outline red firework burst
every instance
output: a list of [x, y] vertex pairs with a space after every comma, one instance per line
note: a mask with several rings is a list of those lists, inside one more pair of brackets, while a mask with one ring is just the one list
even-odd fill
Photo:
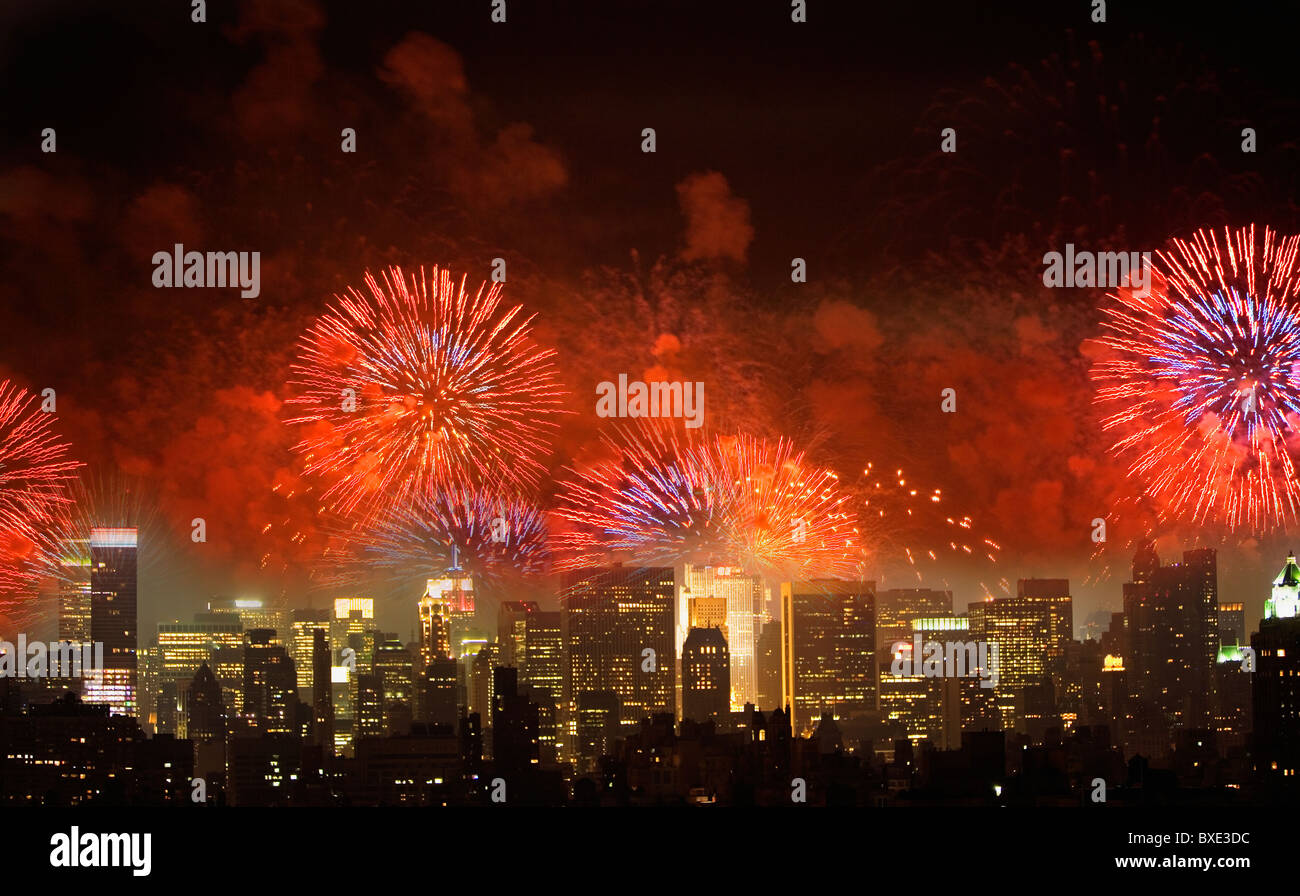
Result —
[[621, 430], [618, 438], [605, 440], [617, 457], [575, 474], [560, 497], [560, 514], [572, 528], [556, 539], [566, 567], [577, 567], [616, 560], [648, 565], [672, 565], [688, 562], [718, 562], [740, 566], [752, 573], [792, 578], [853, 575], [859, 568], [858, 534], [850, 500], [833, 473], [812, 464], [786, 440], [773, 441], [744, 436], [714, 438], [685, 443], [674, 432], [650, 427]]
[[68, 458], [69, 444], [59, 441], [54, 431], [54, 414], [42, 411], [38, 396], [7, 381], [0, 381], [0, 607], [7, 616], [14, 616], [20, 602], [32, 596], [41, 575], [55, 572], [59, 533], [65, 529], [71, 510], [71, 490], [80, 464]]
[[1201, 524], [1208, 522], [1264, 533], [1294, 522], [1300, 509], [1300, 491], [1293, 452], [1300, 427], [1300, 309], [1297, 304], [1296, 260], [1300, 237], [1283, 238], [1265, 227], [1259, 240], [1254, 225], [1234, 231], [1197, 231], [1190, 240], [1173, 240], [1171, 248], [1155, 255], [1149, 293], [1120, 288], [1104, 312], [1105, 335], [1096, 341], [1109, 352], [1093, 366], [1097, 404], [1107, 412], [1101, 425], [1116, 437], [1111, 450], [1128, 460], [1128, 473], [1155, 502], [1163, 519]]
[[290, 423], [308, 425], [307, 434], [294, 448], [305, 458], [307, 471], [327, 478], [323, 498], [334, 509], [347, 514], [361, 506], [393, 507], [438, 490], [503, 483], [518, 488], [534, 485], [546, 470], [539, 459], [545, 455], [563, 394], [556, 383], [552, 351], [537, 348], [530, 339], [531, 318], [520, 319], [520, 307], [502, 309], [499, 283], [471, 294], [440, 268], [407, 277], [395, 266], [378, 281], [367, 273], [368, 298], [352, 288], [317, 321], [302, 340], [292, 383], [298, 392], [287, 402], [302, 410]]

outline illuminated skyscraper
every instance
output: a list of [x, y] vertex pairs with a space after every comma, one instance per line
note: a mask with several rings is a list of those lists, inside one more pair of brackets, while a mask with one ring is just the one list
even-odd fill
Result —
[[215, 660], [215, 651], [219, 648], [240, 648], [243, 643], [243, 630], [238, 617], [219, 622], [163, 623], [158, 626], [157, 713], [156, 730], [160, 733], [178, 733], [181, 699], [198, 669], [205, 664], [210, 666]]
[[343, 649], [351, 646], [349, 638], [353, 635], [360, 635], [374, 627], [374, 602], [372, 598], [339, 598], [334, 601], [334, 606], [330, 626], [330, 645], [333, 652], [333, 659], [336, 664], [340, 661]]
[[104, 669], [85, 679], [84, 702], [109, 705], [112, 714], [136, 715], [138, 711], [137, 610], [137, 530], [133, 528], [93, 528], [90, 537], [91, 581], [91, 641], [104, 644]]
[[59, 624], [59, 639], [76, 643], [91, 642], [92, 593], [91, 584], [92, 563], [87, 539], [79, 539], [66, 543], [63, 555], [60, 559]]
[[525, 627], [523, 654], [519, 659], [520, 681], [529, 687], [547, 690], [558, 703], [564, 693], [564, 648], [561, 613], [557, 611], [540, 611], [528, 614]]
[[421, 658], [426, 665], [437, 659], [461, 656], [460, 641], [472, 627], [475, 613], [474, 587], [472, 578], [455, 569], [440, 579], [428, 579], [425, 592], [418, 605], [421, 634]]
[[315, 673], [314, 653], [315, 631], [320, 630], [329, 631], [329, 611], [322, 609], [296, 609], [292, 611], [291, 631], [289, 645], [291, 654], [297, 670], [299, 693], [314, 692], [313, 688]]
[[1281, 618], [1294, 618], [1300, 615], [1300, 565], [1297, 565], [1295, 554], [1289, 554], [1282, 570], [1274, 581], [1271, 596], [1266, 602], [1264, 615], [1264, 619]]
[[922, 588], [882, 589], [876, 596], [877, 622], [877, 643], [883, 655], [892, 651], [893, 644], [899, 641], [912, 641], [912, 619], [949, 616], [953, 610], [952, 592]]
[[[577, 736], [578, 708], [584, 693], [614, 694], [624, 721], [637, 722], [656, 713], [675, 713], [676, 662], [674, 640], [675, 577], [673, 568], [637, 568], [617, 566], [579, 570], [565, 575], [562, 592], [564, 639], [567, 650], [566, 700], [570, 736]], [[604, 696], [597, 701], [606, 713], [611, 704]]]
[[874, 582], [818, 579], [782, 584], [782, 703], [791, 708], [794, 731], [809, 730], [828, 711], [837, 721], [877, 709], [877, 686]]
[[[702, 627], [717, 625], [715, 618], [720, 600], [725, 607], [726, 617], [724, 630], [731, 660], [731, 710], [741, 711], [746, 703], [756, 703], [758, 699], [757, 656], [757, 638], [763, 606], [764, 586], [761, 577], [748, 575], [738, 566], [708, 566], [688, 564], [684, 567], [682, 589], [678, 599], [675, 650], [679, 656], [690, 627], [697, 623]], [[692, 622], [691, 613], [693, 603], [699, 618]]]
[[1025, 713], [1026, 688], [1040, 688], [1045, 677], [1051, 680], [1058, 694], [1065, 689], [1067, 645], [1073, 638], [1072, 600], [1067, 579], [1023, 579], [1018, 582], [1017, 595], [972, 603], [968, 614], [972, 639], [995, 642], [998, 646], [1001, 667], [995, 692], [1004, 727], [1015, 731]]
[[[245, 632], [257, 629], [267, 629], [275, 632], [275, 638], [279, 643], [288, 644], [291, 638], [290, 621], [290, 613], [288, 609], [272, 606], [258, 598], [214, 598], [207, 601], [207, 614], [237, 616]], [[196, 616], [196, 621], [220, 621], [201, 614]]]

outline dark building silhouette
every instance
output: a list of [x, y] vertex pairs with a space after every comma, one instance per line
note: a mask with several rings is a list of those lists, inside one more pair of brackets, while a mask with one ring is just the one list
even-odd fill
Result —
[[332, 755], [334, 751], [334, 715], [332, 701], [332, 663], [327, 631], [321, 627], [313, 631], [312, 655], [313, 679], [313, 700], [314, 742], [321, 747], [325, 755]]
[[1211, 548], [1184, 552], [1182, 563], [1161, 567], [1152, 543], [1140, 548], [1133, 562], [1133, 581], [1124, 585], [1127, 654], [1124, 658], [1136, 722], [1134, 736], [1140, 742], [1130, 745], [1149, 756], [1167, 755], [1177, 729], [1211, 727], [1215, 684], [1214, 665], [1218, 651], [1219, 634], [1216, 553]]
[[220, 687], [209, 665], [205, 662], [197, 670], [188, 690], [187, 701], [187, 738], [198, 743], [224, 739], [226, 735], [226, 709], [222, 700]]
[[1257, 667], [1253, 677], [1254, 754], [1257, 773], [1263, 778], [1295, 785], [1300, 771], [1300, 617], [1275, 617], [1261, 620], [1258, 632], [1250, 640], [1255, 653]]
[[498, 667], [493, 670], [494, 683], [491, 709], [492, 723], [492, 752], [494, 768], [499, 773], [516, 773], [540, 764], [539, 739], [539, 715], [537, 705], [518, 691], [518, 670], [512, 667]]
[[269, 734], [296, 734], [298, 710], [296, 669], [285, 647], [275, 641], [275, 631], [268, 629], [253, 629], [245, 633], [243, 690], [244, 696], [243, 716], [252, 722], [256, 729]]
[[690, 628], [684, 643], [682, 655], [682, 682], [683, 718], [702, 722], [714, 717], [726, 715], [730, 710], [730, 661], [727, 642], [720, 627]]
[[436, 659], [427, 666], [420, 681], [420, 697], [418, 711], [418, 721], [427, 724], [443, 725], [455, 730], [459, 720], [458, 690], [459, 686], [457, 661], [450, 658]]
[[758, 708], [768, 710], [781, 705], [781, 624], [779, 620], [768, 620], [762, 627], [756, 646], [756, 659]]

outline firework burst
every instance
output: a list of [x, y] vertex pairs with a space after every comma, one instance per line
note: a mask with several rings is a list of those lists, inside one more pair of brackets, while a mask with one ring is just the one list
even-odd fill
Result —
[[41, 411], [38, 397], [6, 380], [0, 382], [0, 611], [11, 618], [21, 613], [22, 602], [33, 595], [40, 578], [57, 570], [58, 532], [62, 531], [71, 512], [72, 498], [70, 490], [80, 464], [68, 458], [69, 445], [58, 440], [53, 428], [54, 414]]
[[536, 506], [522, 501], [458, 489], [450, 493], [419, 499], [409, 506], [385, 509], [369, 522], [339, 529], [326, 553], [327, 574], [321, 583], [334, 588], [352, 586], [376, 578], [389, 581], [395, 591], [409, 593], [423, 586], [425, 579], [446, 574], [450, 569], [461, 569], [474, 576], [476, 582], [496, 585], [539, 577], [549, 571], [551, 560], [545, 516]]
[[436, 492], [501, 483], [517, 487], [534, 485], [546, 470], [542, 463], [563, 395], [556, 383], [552, 351], [537, 348], [530, 340], [530, 319], [520, 319], [520, 307], [502, 309], [499, 283], [468, 294], [464, 278], [455, 286], [448, 271], [435, 268], [408, 277], [397, 266], [384, 273], [382, 283], [367, 273], [368, 298], [352, 288], [313, 325], [302, 340], [292, 383], [297, 393], [287, 401], [300, 412], [288, 422], [307, 426], [306, 435], [294, 448], [304, 459], [308, 473], [325, 476], [324, 502], [341, 513], [407, 505], [414, 498]]
[[560, 496], [560, 515], [570, 527], [557, 540], [567, 568], [617, 560], [649, 565], [718, 562], [740, 566], [750, 573], [785, 577], [848, 576], [858, 571], [858, 541], [855, 517], [834, 473], [811, 464], [785, 440], [772, 441], [744, 436], [685, 441], [668, 429], [649, 427], [640, 430], [620, 429], [618, 437], [605, 440], [616, 456], [573, 475]]
[[1260, 241], [1253, 226], [1219, 234], [1198, 230], [1190, 240], [1174, 240], [1170, 249], [1156, 254], [1148, 294], [1120, 288], [1104, 311], [1104, 335], [1096, 341], [1109, 352], [1092, 368], [1104, 430], [1114, 435], [1113, 452], [1128, 461], [1128, 473], [1155, 500], [1162, 520], [1223, 525], [1262, 534], [1294, 523], [1300, 507], [1300, 491], [1293, 454], [1300, 418], [1300, 310], [1296, 304], [1296, 258], [1300, 237], [1281, 238], [1265, 227]]

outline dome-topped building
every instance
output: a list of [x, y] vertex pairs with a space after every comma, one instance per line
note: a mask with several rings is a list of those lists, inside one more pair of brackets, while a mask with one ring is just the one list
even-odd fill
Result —
[[1264, 618], [1294, 618], [1300, 615], [1300, 567], [1297, 563], [1296, 557], [1293, 552], [1288, 555], [1286, 564], [1273, 583], [1272, 596], [1265, 604]]

